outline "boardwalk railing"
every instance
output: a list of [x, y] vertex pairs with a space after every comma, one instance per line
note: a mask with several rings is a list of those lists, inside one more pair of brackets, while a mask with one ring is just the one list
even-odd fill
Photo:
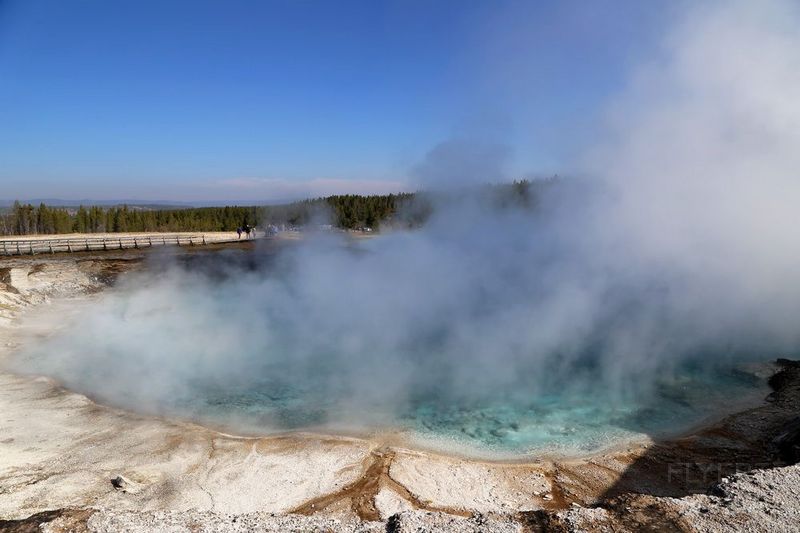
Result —
[[100, 237], [68, 237], [29, 239], [0, 239], [0, 255], [33, 255], [43, 253], [74, 252], [129, 249], [133, 248], [137, 249], [168, 245], [187, 246], [243, 241], [245, 238], [238, 239], [235, 234], [222, 233], [172, 234], [154, 234], [107, 236]]

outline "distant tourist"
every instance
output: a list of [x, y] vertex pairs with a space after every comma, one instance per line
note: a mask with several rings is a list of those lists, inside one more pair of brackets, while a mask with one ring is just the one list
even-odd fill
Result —
[[236, 231], [239, 239], [241, 238], [241, 233], [242, 235], [243, 229], [241, 227], [237, 227]]

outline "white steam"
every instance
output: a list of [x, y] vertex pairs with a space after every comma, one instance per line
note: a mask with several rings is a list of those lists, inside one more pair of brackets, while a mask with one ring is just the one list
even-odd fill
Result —
[[675, 313], [684, 315], [702, 332], [735, 337], [737, 333], [760, 334], [795, 345], [799, 300], [795, 289], [800, 281], [800, 235], [797, 230], [800, 189], [800, 87], [800, 4], [778, 0], [765, 2], [714, 2], [697, 4], [664, 42], [663, 59], [641, 68], [629, 91], [621, 96], [613, 110], [609, 138], [586, 158], [586, 171], [602, 171], [605, 186], [613, 192], [612, 200], [599, 206], [597, 225], [610, 226], [596, 235], [605, 245], [625, 248], [624, 258], [637, 270], [664, 271], [681, 278]]

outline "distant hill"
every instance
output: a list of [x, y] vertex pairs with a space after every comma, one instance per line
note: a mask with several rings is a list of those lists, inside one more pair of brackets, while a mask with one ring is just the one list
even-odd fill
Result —
[[[175, 209], [197, 207], [197, 205], [189, 202], [137, 200], [133, 199], [103, 200], [84, 199], [68, 200], [53, 198], [34, 198], [30, 199], [18, 200], [23, 204], [29, 204], [37, 206], [42, 203], [51, 207], [63, 207], [96, 206], [110, 207], [126, 205], [130, 208], [141, 208], [160, 209], [171, 208]], [[15, 200], [0, 200], [0, 207], [11, 207]]]
[[[120, 207], [126, 205], [132, 209], [182, 209], [203, 207], [246, 206], [253, 206], [282, 205], [302, 200], [298, 198], [287, 198], [258, 201], [249, 200], [233, 201], [204, 200], [192, 201], [121, 199], [102, 200], [88, 199], [76, 199], [72, 200], [53, 198], [32, 198], [30, 199], [19, 199], [20, 203], [37, 206], [42, 203], [51, 207], [71, 207], [76, 208], [80, 206]], [[7, 208], [12, 206], [15, 200], [0, 199], [0, 208]]]

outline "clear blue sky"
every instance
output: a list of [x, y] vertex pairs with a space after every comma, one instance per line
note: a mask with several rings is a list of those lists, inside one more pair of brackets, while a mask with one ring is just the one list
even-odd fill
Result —
[[503, 176], [564, 171], [574, 150], [583, 142], [607, 99], [624, 85], [630, 68], [653, 48], [674, 4], [664, 1], [411, 1], [340, 1], [0, 0], [0, 198], [59, 198], [257, 201], [335, 192], [378, 192], [415, 186], [413, 170], [438, 143], [454, 139], [507, 146]]

